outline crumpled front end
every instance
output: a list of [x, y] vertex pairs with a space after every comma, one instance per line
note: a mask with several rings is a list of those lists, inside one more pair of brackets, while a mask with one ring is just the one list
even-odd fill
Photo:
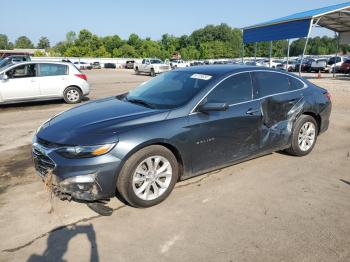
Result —
[[33, 144], [32, 153], [33, 159], [37, 173], [43, 180], [49, 189], [62, 200], [71, 200], [92, 202], [91, 201], [110, 199], [115, 196], [117, 174], [120, 164], [120, 159], [116, 157], [112, 151], [106, 155], [90, 158], [67, 159], [58, 154], [55, 147], [51, 148], [43, 145], [39, 143], [35, 140]]

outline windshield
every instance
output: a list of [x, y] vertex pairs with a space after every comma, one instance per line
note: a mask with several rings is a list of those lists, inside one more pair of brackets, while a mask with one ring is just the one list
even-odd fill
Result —
[[12, 63], [5, 64], [1, 63], [0, 64], [0, 71], [4, 71], [13, 65]]
[[172, 71], [167, 73], [162, 74], [155, 78], [147, 82], [142, 84], [132, 91], [126, 96], [126, 100], [133, 102], [133, 100], [138, 102], [143, 101], [144, 104], [149, 104], [158, 109], [170, 109], [179, 107], [184, 105], [187, 103], [212, 81], [208, 81], [213, 77], [207, 75], [195, 74], [191, 72]]
[[12, 64], [10, 59], [3, 59], [5, 60], [1, 60], [0, 63], [0, 68], [2, 69], [7, 66]]
[[152, 64], [162, 64], [163, 62], [161, 60], [157, 59], [151, 59], [150, 62]]

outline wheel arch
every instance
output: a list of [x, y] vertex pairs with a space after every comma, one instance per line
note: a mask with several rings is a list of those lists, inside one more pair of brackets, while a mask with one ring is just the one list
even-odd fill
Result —
[[307, 112], [303, 112], [303, 115], [307, 115], [313, 117], [316, 121], [317, 125], [317, 129], [318, 133], [320, 132], [321, 124], [321, 120], [322, 122], [320, 115], [310, 111], [305, 111]]
[[63, 97], [65, 92], [68, 88], [73, 87], [75, 87], [79, 89], [82, 95], [83, 95], [83, 90], [81, 89], [82, 88], [77, 85], [70, 85], [68, 86], [63, 89], [62, 95]]
[[126, 154], [123, 158], [120, 170], [127, 160], [134, 154], [140, 150], [147, 147], [157, 145], [162, 146], [166, 148], [172, 152], [176, 159], [178, 163], [179, 167], [179, 181], [184, 173], [184, 161], [180, 151], [178, 147], [169, 141], [164, 139], [160, 139], [158, 140], [154, 140], [148, 141], [139, 145], [135, 147]]

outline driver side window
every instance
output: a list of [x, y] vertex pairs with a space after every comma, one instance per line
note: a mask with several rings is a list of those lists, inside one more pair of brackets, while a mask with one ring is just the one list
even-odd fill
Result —
[[227, 103], [230, 105], [244, 102], [252, 100], [252, 94], [253, 90], [251, 77], [249, 73], [240, 73], [242, 74], [235, 75], [228, 78], [219, 84], [207, 97], [205, 102], [212, 103]]
[[6, 72], [6, 75], [10, 78], [18, 78], [31, 77], [35, 77], [37, 72], [36, 65], [37, 64], [27, 64], [25, 65], [20, 65]]

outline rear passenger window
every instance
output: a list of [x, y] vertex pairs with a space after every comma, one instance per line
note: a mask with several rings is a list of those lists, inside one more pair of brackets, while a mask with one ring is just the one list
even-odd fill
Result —
[[40, 76], [50, 76], [63, 75], [67, 75], [68, 73], [68, 68], [66, 65], [54, 64], [40, 64]]
[[207, 98], [207, 102], [215, 102], [233, 104], [248, 101], [252, 99], [252, 83], [251, 78], [249, 73], [244, 73], [232, 76], [225, 80], [221, 83], [209, 94]]
[[293, 77], [288, 77], [289, 81], [290, 92], [291, 91], [292, 91], [300, 89], [304, 87], [304, 83], [297, 79]]
[[271, 95], [285, 92], [290, 91], [289, 87], [289, 83], [288, 76], [284, 74], [269, 72], [254, 72], [254, 76], [256, 85], [258, 89], [259, 95], [259, 97], [263, 97]]

